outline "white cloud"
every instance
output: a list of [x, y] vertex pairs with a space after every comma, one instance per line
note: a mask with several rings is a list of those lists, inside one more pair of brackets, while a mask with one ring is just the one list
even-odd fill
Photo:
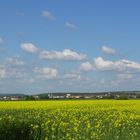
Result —
[[4, 66], [0, 66], [0, 80], [4, 78], [5, 78], [6, 74], [6, 70], [5, 70]]
[[34, 44], [30, 43], [22, 43], [21, 45], [21, 49], [22, 49], [27, 52], [30, 53], [37, 53], [39, 50]]
[[20, 66], [25, 64], [24, 61], [21, 60], [17, 57], [10, 57], [6, 59], [5, 62], [6, 66], [7, 64], [11, 65], [15, 65]]
[[47, 59], [45, 60], [50, 59], [55, 59], [70, 60], [75, 60], [79, 61], [84, 60], [88, 57], [84, 54], [80, 54], [76, 52], [72, 51], [68, 49], [64, 49], [62, 52], [56, 51], [42, 51], [40, 54], [40, 58], [43, 59]]
[[13, 61], [10, 60], [9, 62], [5, 62], [5, 69], [6, 73], [5, 78], [8, 79], [22, 79], [22, 80], [28, 76], [28, 75], [26, 67], [23, 67], [24, 64], [22, 62], [18, 62], [11, 60]]
[[68, 22], [66, 22], [65, 25], [67, 28], [72, 29], [76, 29], [77, 28], [75, 24]]
[[49, 11], [45, 10], [46, 11], [42, 11], [42, 16], [43, 16], [50, 20], [54, 20], [55, 18], [53, 14]]
[[133, 76], [132, 74], [126, 74], [128, 73], [124, 74], [118, 74], [117, 77], [119, 80], [130, 80], [134, 77]]
[[22, 60], [17, 59], [19, 58], [17, 57], [12, 57], [14, 58], [10, 57], [12, 58], [7, 58], [3, 63], [3, 65], [0, 65], [0, 79], [21, 79], [23, 80], [26, 76], [27, 78], [27, 75], [26, 68], [22, 66], [25, 64]]
[[136, 62], [123, 59], [122, 59], [118, 61], [112, 62], [114, 61], [105, 60], [101, 57], [96, 58], [94, 60], [94, 64], [97, 70], [103, 70], [101, 71], [109, 70], [113, 70], [118, 71], [122, 72], [120, 71], [129, 72], [136, 71], [140, 71], [140, 63], [138, 63]]
[[140, 63], [138, 63], [136, 62], [123, 59], [119, 61], [117, 61], [115, 62], [115, 66], [120, 70], [128, 70], [126, 69], [130, 70], [128, 69], [132, 70], [130, 69], [135, 70], [140, 70]]
[[96, 58], [94, 59], [94, 63], [95, 67], [99, 70], [110, 70], [114, 69], [114, 65], [112, 61], [105, 60], [101, 57]]
[[37, 74], [39, 74], [39, 78], [56, 78], [58, 74], [58, 73], [57, 69], [47, 67], [39, 68], [40, 67], [35, 67], [34, 72]]
[[69, 73], [64, 75], [64, 79], [80, 79], [82, 77], [78, 74], [74, 73]]
[[136, 78], [134, 74], [126, 73], [118, 73], [120, 74], [116, 75], [116, 77], [111, 80], [106, 80], [104, 84], [103, 83], [103, 87], [105, 84], [108, 88], [111, 87], [121, 87], [122, 86], [123, 87], [127, 85], [132, 84], [136, 85], [136, 83], [140, 83], [136, 81], [139, 79]]
[[23, 70], [22, 70], [15, 68], [7, 68], [6, 73], [6, 78], [11, 79], [16, 79], [25, 80], [23, 79], [27, 78], [27, 73]]
[[93, 65], [92, 64], [88, 62], [85, 62], [81, 64], [80, 69], [80, 70], [85, 71], [89, 71], [93, 70]]
[[104, 54], [115, 55], [116, 54], [116, 50], [108, 47], [106, 46], [102, 46], [102, 48], [101, 49]]

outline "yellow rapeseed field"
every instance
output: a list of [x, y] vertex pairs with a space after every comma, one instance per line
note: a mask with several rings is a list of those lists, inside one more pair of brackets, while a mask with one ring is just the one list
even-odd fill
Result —
[[0, 102], [0, 140], [140, 140], [140, 100], [128, 100], [124, 101], [114, 100], [64, 100], [62, 101], [14, 101], [16, 102], [9, 101], [5, 102]]

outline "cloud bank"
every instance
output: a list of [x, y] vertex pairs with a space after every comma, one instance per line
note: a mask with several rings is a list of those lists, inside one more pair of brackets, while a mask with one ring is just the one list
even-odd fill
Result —
[[69, 60], [75, 60], [79, 61], [84, 60], [88, 57], [84, 54], [79, 53], [69, 50], [71, 49], [65, 49], [62, 51], [42, 51], [40, 54], [40, 58], [45, 60], [49, 60], [50, 58], [50, 60], [54, 59]]

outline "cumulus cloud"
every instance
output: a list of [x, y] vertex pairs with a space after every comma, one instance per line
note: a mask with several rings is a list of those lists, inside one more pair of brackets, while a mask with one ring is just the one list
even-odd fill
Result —
[[0, 80], [4, 78], [5, 78], [6, 74], [6, 70], [5, 70], [4, 66], [1, 66], [0, 64]]
[[113, 62], [108, 60], [105, 60], [101, 57], [96, 58], [94, 60], [94, 64], [96, 68], [96, 69], [101, 70], [110, 70], [114, 69], [114, 65]]
[[3, 65], [0, 65], [0, 79], [21, 79], [23, 80], [26, 76], [27, 78], [27, 72], [25, 67], [24, 66], [25, 63], [21, 60], [20, 60], [18, 56], [14, 56], [16, 57], [12, 57], [6, 58], [4, 62], [3, 61]]
[[40, 54], [40, 58], [43, 59], [47, 59], [45, 60], [50, 59], [55, 59], [70, 60], [75, 60], [79, 61], [84, 60], [88, 57], [84, 54], [80, 54], [76, 52], [72, 51], [68, 49], [64, 49], [64, 50], [60, 52], [61, 51], [42, 51]]
[[139, 63], [132, 61], [124, 59], [118, 60], [120, 61], [115, 61], [105, 60], [101, 57], [96, 58], [94, 60], [94, 64], [97, 70], [105, 71], [106, 70], [116, 70], [121, 72], [122, 71], [128, 72], [129, 70], [129, 72], [136, 71], [140, 71], [140, 63]]
[[50, 20], [54, 20], [55, 18], [53, 14], [49, 11], [47, 10], [43, 11], [42, 12], [42, 16], [43, 16]]
[[93, 70], [93, 65], [92, 64], [88, 62], [85, 62], [80, 65], [80, 70], [83, 71], [89, 71]]
[[37, 67], [35, 67], [34, 70], [35, 73], [38, 74], [39, 74], [39, 78], [53, 78], [57, 77], [58, 73], [57, 69], [46, 67], [41, 68]]
[[102, 46], [102, 48], [101, 49], [104, 54], [113, 55], [117, 54], [116, 53], [116, 50], [108, 47], [106, 46]]
[[6, 69], [6, 78], [11, 79], [18, 79], [22, 80], [20, 79], [25, 80], [23, 79], [27, 78], [28, 75], [27, 74], [25, 71], [25, 70], [20, 69], [16, 68], [10, 68], [10, 67]]
[[21, 66], [25, 64], [24, 61], [20, 60], [19, 57], [10, 57], [6, 59], [5, 62], [6, 66], [8, 63], [8, 65], [12, 65]]
[[34, 44], [30, 43], [22, 43], [21, 45], [21, 49], [22, 49], [27, 52], [30, 53], [37, 53], [39, 50]]
[[67, 28], [72, 29], [76, 29], [77, 28], [75, 24], [68, 22], [66, 22], [65, 25]]

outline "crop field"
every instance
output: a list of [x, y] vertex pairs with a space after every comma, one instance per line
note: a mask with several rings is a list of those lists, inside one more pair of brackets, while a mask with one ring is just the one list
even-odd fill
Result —
[[128, 100], [124, 101], [112, 100], [69, 100], [67, 101], [13, 101], [15, 102], [9, 101], [0, 101], [0, 140], [140, 140], [140, 100]]

